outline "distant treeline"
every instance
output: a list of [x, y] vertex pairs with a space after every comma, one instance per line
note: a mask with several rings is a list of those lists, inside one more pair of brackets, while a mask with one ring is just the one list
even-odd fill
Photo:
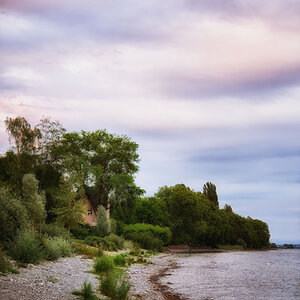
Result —
[[[220, 210], [215, 184], [207, 182], [201, 192], [196, 192], [181, 184], [170, 187], [162, 186], [153, 197], [143, 198], [144, 191], [134, 183], [134, 175], [138, 170], [139, 157], [137, 153], [138, 145], [126, 136], [119, 136], [109, 133], [105, 130], [73, 132], [67, 133], [60, 123], [44, 117], [37, 126], [32, 127], [28, 121], [21, 116], [14, 119], [7, 118], [5, 124], [13, 147], [0, 157], [0, 203], [1, 207], [0, 220], [0, 231], [8, 233], [0, 235], [0, 245], [9, 242], [21, 227], [22, 207], [27, 205], [28, 201], [40, 204], [40, 212], [35, 212], [31, 206], [26, 209], [26, 217], [37, 218], [31, 222], [37, 232], [43, 229], [45, 223], [58, 223], [70, 231], [75, 230], [82, 221], [82, 198], [87, 197], [96, 211], [100, 204], [105, 208], [107, 215], [113, 218], [117, 233], [146, 245], [151, 237], [165, 244], [187, 244], [193, 246], [205, 246], [216, 247], [223, 244], [240, 245], [246, 248], [263, 248], [269, 245], [269, 232], [267, 224], [261, 221], [242, 217], [234, 213], [228, 204]], [[35, 177], [29, 177], [24, 181], [25, 174], [33, 174]], [[9, 201], [11, 197], [22, 200]], [[128, 225], [137, 223], [139, 224], [128, 228]], [[23, 190], [27, 183], [27, 191]], [[146, 226], [140, 223], [152, 224]], [[34, 195], [34, 200], [30, 195]]]

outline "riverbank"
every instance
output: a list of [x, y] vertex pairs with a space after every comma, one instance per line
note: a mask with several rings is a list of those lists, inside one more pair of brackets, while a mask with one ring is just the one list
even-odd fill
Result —
[[96, 289], [98, 286], [98, 281], [93, 274], [87, 272], [92, 268], [93, 261], [90, 259], [86, 259], [80, 256], [77, 256], [69, 258], [62, 258], [57, 261], [53, 262], [48, 261], [36, 266], [34, 265], [27, 265], [29, 267], [20, 269], [20, 274], [8, 274], [10, 275], [0, 277], [0, 300], [29, 300], [55, 300], [59, 299], [66, 300], [75, 300], [79, 298], [71, 294], [74, 290], [78, 290], [83, 284], [85, 280], [92, 283], [92, 284]]
[[128, 275], [131, 285], [130, 295], [133, 299], [154, 300], [183, 300], [185, 299], [182, 295], [173, 293], [169, 286], [162, 284], [160, 279], [169, 275], [169, 271], [178, 267], [176, 263], [176, 259], [175, 255], [171, 254], [158, 254], [151, 259], [151, 264], [147, 265], [140, 264], [136, 264], [130, 267], [128, 271]]

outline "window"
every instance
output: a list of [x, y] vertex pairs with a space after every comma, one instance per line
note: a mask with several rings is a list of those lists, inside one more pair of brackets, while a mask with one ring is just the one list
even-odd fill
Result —
[[88, 210], [88, 215], [92, 215], [92, 210]]

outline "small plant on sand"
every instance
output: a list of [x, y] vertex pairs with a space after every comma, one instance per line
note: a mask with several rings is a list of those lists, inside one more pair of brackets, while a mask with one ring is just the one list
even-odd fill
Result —
[[114, 260], [112, 257], [105, 255], [101, 257], [95, 259], [95, 262], [93, 266], [96, 273], [105, 273], [107, 274], [114, 269], [115, 265]]
[[126, 259], [124, 254], [120, 254], [114, 257], [114, 261], [115, 265], [120, 266], [125, 266], [126, 264]]
[[104, 295], [108, 296], [113, 300], [127, 300], [130, 287], [130, 284], [129, 284], [127, 279], [124, 274], [121, 270], [114, 270], [106, 275], [106, 276], [101, 275], [100, 290]]
[[80, 291], [75, 291], [71, 293], [74, 295], [76, 295], [81, 297], [81, 299], [86, 300], [100, 300], [95, 294], [93, 290], [92, 284], [90, 282], [84, 281], [84, 283]]

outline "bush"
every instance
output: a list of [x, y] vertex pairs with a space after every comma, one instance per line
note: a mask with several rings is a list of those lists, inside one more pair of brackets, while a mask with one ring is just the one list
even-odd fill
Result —
[[122, 249], [124, 249], [124, 243], [125, 239], [122, 237], [118, 236], [114, 234], [110, 234], [109, 236], [105, 238], [107, 240], [114, 243], [117, 247], [117, 248], [121, 250]]
[[9, 261], [5, 255], [5, 254], [0, 246], [0, 273], [5, 273], [9, 271], [11, 269], [11, 265]]
[[110, 221], [108, 217], [106, 209], [101, 205], [99, 205], [97, 209], [97, 225], [96, 227], [100, 236], [103, 237], [109, 235], [110, 231]]
[[65, 228], [61, 225], [57, 223], [51, 223], [49, 224], [45, 224], [43, 227], [42, 231], [44, 235], [51, 237], [61, 237], [68, 240], [69, 238], [70, 240], [70, 235], [67, 229]]
[[90, 226], [88, 225], [84, 225], [80, 224], [78, 227], [74, 228], [71, 229], [71, 233], [73, 236], [74, 237], [78, 239], [85, 239], [90, 234], [91, 230]]
[[72, 249], [70, 243], [66, 240], [61, 237], [56, 237], [52, 238], [47, 238], [43, 240], [43, 243], [46, 251], [47, 257], [47, 259], [51, 260], [55, 260], [59, 258], [60, 257], [66, 257], [71, 255], [72, 253]]
[[105, 255], [101, 257], [96, 259], [94, 265], [93, 265], [95, 273], [107, 273], [114, 269], [115, 265], [114, 263], [114, 259], [112, 257]]
[[82, 287], [80, 291], [75, 291], [71, 293], [75, 295], [81, 296], [81, 299], [86, 300], [97, 300], [99, 299], [94, 293], [93, 289], [92, 284], [87, 282], [88, 281], [84, 281], [83, 287]]
[[77, 248], [77, 252], [80, 254], [87, 256], [89, 258], [99, 257], [103, 256], [103, 250], [98, 248], [86, 246], [81, 246]]
[[37, 238], [36, 233], [32, 230], [26, 229], [28, 230], [18, 231], [18, 232], [13, 242], [9, 243], [8, 247], [11, 254], [14, 259], [20, 262], [25, 263], [38, 263], [41, 261], [45, 254], [43, 250], [40, 242]]
[[158, 239], [162, 241], [164, 245], [167, 245], [171, 240], [172, 235], [170, 229], [167, 227], [161, 227], [157, 225], [155, 226], [151, 224], [139, 223], [135, 223], [137, 224], [131, 224], [124, 227], [124, 234], [126, 238], [128, 238], [128, 234], [133, 233], [147, 233]]
[[130, 285], [127, 280], [121, 272], [115, 270], [107, 275], [108, 276], [102, 276], [100, 284], [100, 289], [103, 294], [110, 297], [113, 300], [124, 300], [128, 299], [128, 293], [130, 289]]
[[[117, 251], [118, 249], [118, 248], [115, 243], [111, 241], [107, 238], [103, 238], [96, 236], [89, 236], [85, 238], [84, 243], [91, 246], [98, 247], [99, 247], [104, 250], [111, 251]], [[120, 243], [122, 242], [118, 240], [119, 244]], [[114, 238], [113, 238], [111, 239], [116, 239]]]
[[126, 259], [124, 255], [125, 254], [120, 254], [114, 257], [114, 261], [115, 265], [120, 266], [125, 266], [126, 264]]
[[103, 239], [97, 236], [88, 236], [84, 239], [84, 243], [88, 245], [96, 247], [99, 246]]
[[155, 237], [151, 234], [147, 232], [132, 232], [127, 234], [127, 238], [137, 243], [143, 248], [151, 250], [162, 251], [163, 247], [163, 242], [159, 239]]

